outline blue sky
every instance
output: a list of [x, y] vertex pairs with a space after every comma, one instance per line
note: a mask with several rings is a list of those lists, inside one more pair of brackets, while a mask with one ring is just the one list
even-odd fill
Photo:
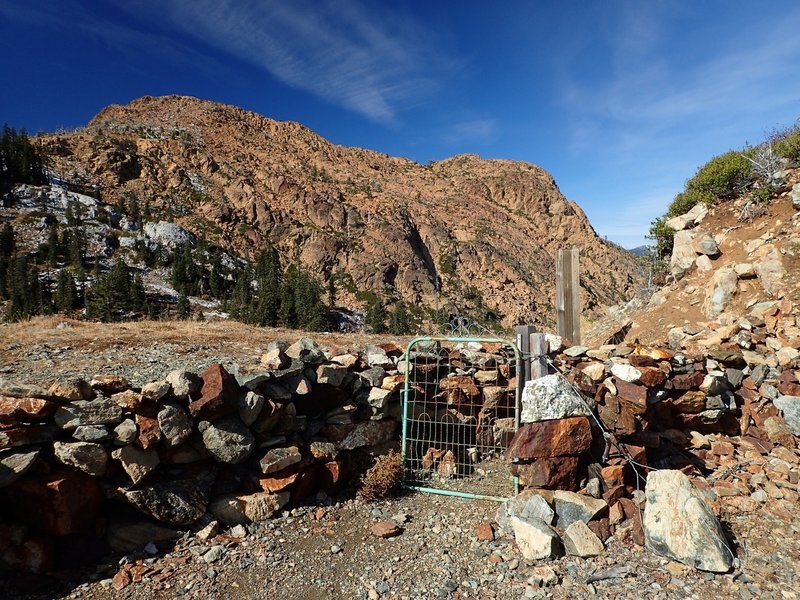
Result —
[[564, 195], [582, 205], [598, 233], [629, 248], [643, 243], [650, 221], [660, 214], [698, 166], [717, 153], [760, 141], [771, 128], [794, 124], [800, 116], [800, 3], [793, 1], [567, 1], [449, 2], [341, 0], [0, 0], [0, 121], [34, 132], [82, 126], [107, 103], [124, 103], [142, 95], [187, 94], [240, 106], [277, 119], [299, 121], [335, 143], [364, 147], [425, 162], [469, 151], [487, 158], [508, 158], [536, 163], [553, 174]]

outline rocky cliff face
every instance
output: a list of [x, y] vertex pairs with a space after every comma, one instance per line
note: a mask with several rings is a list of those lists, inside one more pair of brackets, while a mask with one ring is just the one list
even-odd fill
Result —
[[473, 155], [463, 155], [427, 165], [366, 150], [334, 145], [297, 123], [278, 122], [241, 109], [186, 97], [143, 97], [127, 105], [106, 107], [83, 130], [43, 136], [57, 176], [73, 183], [98, 185], [104, 201], [112, 203], [122, 196], [148, 203], [158, 219], [174, 220], [198, 236], [250, 257], [269, 244], [277, 248], [284, 264], [300, 262], [324, 280], [334, 276], [340, 284], [339, 303], [358, 307], [357, 293], [369, 291], [403, 299], [415, 305], [470, 313], [481, 307], [497, 314], [505, 322], [553, 322], [554, 259], [558, 247], [580, 246], [583, 304], [587, 311], [623, 300], [637, 283], [632, 256], [598, 237], [580, 208], [561, 194], [551, 176], [535, 165], [505, 160], [483, 160]]

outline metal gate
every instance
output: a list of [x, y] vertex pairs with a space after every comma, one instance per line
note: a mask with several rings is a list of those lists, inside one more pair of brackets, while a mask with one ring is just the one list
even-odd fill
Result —
[[419, 337], [409, 342], [402, 366], [406, 374], [403, 395], [402, 448], [403, 484], [410, 489], [448, 495], [497, 500], [504, 500], [518, 492], [518, 480], [510, 474], [510, 464], [504, 459], [504, 452], [519, 426], [520, 400], [517, 379], [521, 363], [519, 349], [509, 341], [495, 338], [443, 337]]

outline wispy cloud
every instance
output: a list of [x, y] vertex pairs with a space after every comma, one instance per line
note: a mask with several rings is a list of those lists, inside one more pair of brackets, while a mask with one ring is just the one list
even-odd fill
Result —
[[[734, 32], [725, 39], [717, 41], [691, 39], [683, 35], [676, 15], [647, 3], [643, 6], [626, 4], [617, 17], [618, 28], [609, 32], [611, 63], [606, 72], [587, 84], [583, 77], [565, 77], [563, 96], [570, 112], [578, 117], [573, 132], [575, 141], [592, 143], [594, 135], [612, 134], [606, 141], [620, 144], [621, 149], [629, 149], [637, 140], [651, 147], [653, 139], [650, 134], [658, 130], [672, 131], [681, 126], [684, 134], [697, 135], [698, 131], [687, 127], [691, 122], [706, 127], [705, 133], [717, 126], [724, 127], [738, 115], [784, 107], [800, 101], [800, 80], [797, 76], [797, 65], [800, 58], [800, 38], [795, 34], [800, 21], [800, 10], [778, 13], [746, 31]], [[678, 48], [680, 56], [670, 57]]]
[[433, 42], [438, 37], [421, 23], [389, 8], [363, 4], [355, 0], [241, 2], [232, 0], [145, 0], [134, 5], [117, 0], [120, 9], [171, 29], [206, 45], [263, 69], [282, 82], [377, 121], [391, 123], [400, 111], [412, 107], [434, 92], [439, 78], [452, 66]]
[[[782, 120], [784, 125], [795, 121], [800, 100], [800, 38], [795, 34], [800, 24], [800, 7], [792, 6], [768, 13], [738, 29], [728, 19], [724, 32], [708, 22], [698, 22], [690, 7], [666, 3], [617, 2], [609, 5], [606, 23], [585, 33], [593, 39], [582, 54], [565, 55], [560, 74], [562, 108], [568, 119], [567, 135], [571, 152], [595, 165], [596, 186], [582, 190], [598, 207], [586, 210], [599, 232], [621, 241], [641, 239], [653, 219], [661, 214], [694, 170], [716, 153], [759, 141], [765, 131]], [[593, 49], [598, 56], [586, 58]], [[749, 129], [759, 122], [761, 130]]]
[[496, 119], [486, 118], [481, 119], [471, 119], [458, 122], [449, 126], [442, 136], [442, 140], [445, 144], [452, 145], [456, 145], [464, 143], [487, 142], [492, 141], [495, 137], [497, 127], [497, 123]]

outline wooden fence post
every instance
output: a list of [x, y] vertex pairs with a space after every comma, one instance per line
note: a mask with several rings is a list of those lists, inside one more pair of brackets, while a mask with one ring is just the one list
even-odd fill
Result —
[[559, 335], [575, 344], [581, 343], [580, 321], [579, 248], [572, 248], [569, 250], [559, 249], [557, 253], [556, 268], [556, 299], [557, 327]]
[[548, 351], [546, 338], [544, 333], [532, 333], [530, 336], [530, 368], [531, 370], [530, 379], [536, 379], [548, 375], [547, 352]]

